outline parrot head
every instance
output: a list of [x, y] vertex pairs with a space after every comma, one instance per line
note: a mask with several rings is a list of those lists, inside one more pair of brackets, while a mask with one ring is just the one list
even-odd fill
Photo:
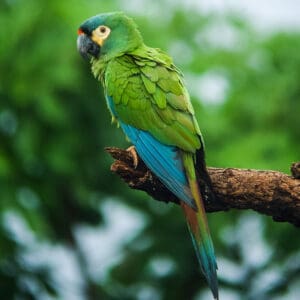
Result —
[[133, 20], [129, 18], [122, 12], [115, 12], [111, 13], [100, 14], [90, 18], [80, 25], [78, 32], [77, 46], [78, 50], [83, 57], [88, 58], [92, 57], [98, 59], [101, 57], [112, 57], [121, 55], [126, 52], [129, 52], [140, 46], [143, 42], [140, 32], [138, 30], [136, 25]]

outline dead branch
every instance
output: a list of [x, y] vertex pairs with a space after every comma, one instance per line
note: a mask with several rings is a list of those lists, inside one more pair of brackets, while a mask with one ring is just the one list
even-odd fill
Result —
[[[266, 171], [246, 169], [228, 168], [207, 168], [212, 181], [216, 199], [213, 203], [205, 203], [205, 207], [208, 212], [225, 211], [233, 208], [238, 209], [252, 209], [263, 214], [269, 215], [276, 221], [284, 221], [292, 223], [296, 226], [300, 226], [300, 162], [291, 165], [291, 171], [293, 176], [289, 176], [280, 172], [274, 171]], [[126, 150], [115, 148], [106, 148], [106, 150], [115, 160], [111, 167], [112, 172], [118, 174], [131, 188], [145, 191], [156, 200], [167, 202], [173, 202], [178, 204], [179, 200], [161, 184], [159, 180], [145, 165], [140, 159], [137, 166], [138, 167], [134, 167], [132, 154]]]

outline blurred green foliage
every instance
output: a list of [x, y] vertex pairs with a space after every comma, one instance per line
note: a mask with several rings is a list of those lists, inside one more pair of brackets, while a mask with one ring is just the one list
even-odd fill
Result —
[[[190, 240], [180, 211], [174, 207], [155, 202], [141, 192], [132, 191], [109, 171], [111, 160], [103, 150], [105, 146], [128, 147], [122, 133], [110, 125], [110, 117], [105, 105], [101, 87], [91, 76], [88, 63], [82, 60], [76, 49], [76, 31], [79, 24], [88, 17], [103, 11], [126, 9], [126, 3], [117, 0], [106, 3], [95, 1], [7, 1], [0, 2], [0, 135], [0, 283], [1, 299], [66, 299], [56, 273], [47, 261], [38, 261], [39, 254], [46, 244], [49, 249], [49, 260], [57, 247], [64, 247], [74, 259], [81, 282], [80, 292], [69, 283], [70, 299], [208, 299], [207, 287], [199, 272]], [[168, 15], [147, 15], [141, 10], [135, 17], [148, 45], [161, 48], [172, 54], [176, 63], [185, 74], [206, 143], [208, 165], [216, 166], [272, 169], [288, 172], [290, 163], [299, 159], [300, 141], [300, 33], [279, 33], [263, 38], [247, 24], [237, 17], [229, 16], [221, 22], [215, 15], [201, 17], [198, 12], [181, 10], [175, 7], [168, 11]], [[292, 299], [300, 279], [299, 249], [300, 243], [298, 231], [289, 224], [280, 224], [254, 213], [228, 212], [210, 215], [211, 229], [219, 259], [221, 299]], [[107, 227], [107, 214], [115, 213], [101, 208], [108, 198], [122, 208], [125, 204], [146, 220], [140, 231], [133, 234], [129, 232], [116, 256], [117, 263], [111, 265], [102, 277], [93, 275], [88, 267], [89, 256], [77, 231], [79, 227], [102, 229]], [[209, 82], [208, 95], [223, 86], [217, 102], [201, 100], [201, 88], [206, 89]], [[247, 251], [254, 252], [256, 242], [262, 244], [264, 255], [258, 251], [257, 261], [249, 262]], [[232, 33], [233, 39], [226, 39], [222, 34], [224, 26]], [[110, 248], [110, 244], [102, 244], [100, 248]], [[61, 262], [61, 269], [68, 268]], [[167, 8], [168, 2], [161, 1]]]

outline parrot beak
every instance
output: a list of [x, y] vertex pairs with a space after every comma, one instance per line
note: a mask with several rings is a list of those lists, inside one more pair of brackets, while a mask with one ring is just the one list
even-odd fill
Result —
[[91, 55], [92, 56], [95, 58], [98, 58], [101, 50], [100, 46], [91, 40], [91, 38], [80, 30], [78, 32], [79, 35], [77, 39], [77, 48], [79, 52], [84, 59], [89, 59]]

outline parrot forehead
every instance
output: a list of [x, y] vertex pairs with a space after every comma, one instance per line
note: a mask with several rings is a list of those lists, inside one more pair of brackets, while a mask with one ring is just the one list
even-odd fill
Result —
[[126, 22], [129, 18], [122, 12], [110, 12], [112, 13], [107, 13], [99, 14], [88, 19], [80, 25], [80, 27], [83, 31], [87, 33], [91, 33], [94, 30], [101, 25], [103, 25], [107, 26], [111, 28], [116, 26], [120, 23], [124, 23], [122, 21]]

